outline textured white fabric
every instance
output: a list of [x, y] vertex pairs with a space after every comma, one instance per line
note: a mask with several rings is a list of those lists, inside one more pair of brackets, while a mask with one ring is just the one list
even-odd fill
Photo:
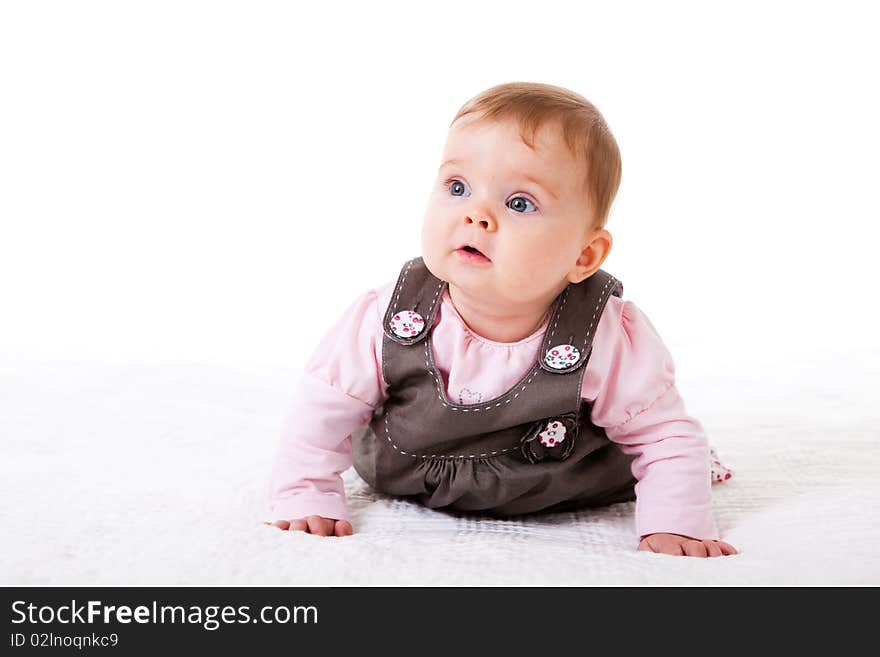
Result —
[[637, 552], [632, 502], [598, 510], [504, 520], [452, 515], [372, 493], [351, 469], [344, 474], [356, 535], [337, 539], [282, 531], [258, 523], [265, 504], [271, 462], [285, 407], [299, 372], [281, 369], [188, 364], [152, 365], [45, 362], [10, 356], [0, 357], [0, 528], [0, 584], [170, 585], [181, 584], [351, 585], [618, 585], [880, 584], [880, 483], [880, 415], [875, 397], [880, 388], [880, 358], [874, 350], [844, 355], [812, 354], [770, 362], [707, 364], [706, 372], [696, 372], [686, 353], [677, 349], [678, 380], [689, 410], [702, 421], [721, 459], [737, 472], [731, 481], [713, 486], [715, 514], [723, 538], [741, 550], [738, 556], [702, 560]]

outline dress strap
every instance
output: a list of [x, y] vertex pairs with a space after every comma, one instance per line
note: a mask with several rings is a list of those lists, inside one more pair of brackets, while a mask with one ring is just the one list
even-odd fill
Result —
[[408, 261], [402, 268], [383, 320], [383, 331], [390, 340], [402, 345], [412, 345], [421, 342], [429, 333], [434, 321], [439, 301], [447, 284], [433, 275], [425, 265], [422, 257], [417, 257]]
[[589, 358], [596, 329], [610, 294], [621, 298], [624, 285], [617, 279], [600, 268], [588, 278], [577, 284], [569, 284], [557, 298], [554, 307], [553, 313], [543, 340], [540, 358], [541, 367], [548, 372], [556, 374], [567, 374], [579, 369]]
[[[556, 374], [566, 374], [579, 369], [589, 359], [596, 328], [609, 296], [622, 297], [623, 286], [619, 279], [600, 269], [579, 284], [569, 284], [555, 300], [551, 318], [542, 344], [540, 365], [545, 371]], [[407, 261], [402, 268], [383, 319], [383, 331], [390, 340], [405, 346], [417, 344], [427, 337], [434, 322], [442, 295], [448, 284], [434, 276], [425, 265], [422, 256]]]

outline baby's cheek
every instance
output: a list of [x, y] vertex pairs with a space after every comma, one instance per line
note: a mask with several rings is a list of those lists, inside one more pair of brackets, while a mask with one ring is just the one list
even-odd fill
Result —
[[551, 279], [556, 283], [556, 273], [559, 269], [561, 258], [558, 246], [552, 242], [535, 241], [530, 243], [518, 245], [516, 252], [507, 252], [503, 254], [506, 268], [511, 271], [511, 277], [516, 279], [515, 284], [526, 289], [542, 289], [546, 287]]
[[440, 245], [444, 243], [442, 237], [439, 233], [436, 228], [430, 225], [426, 224], [423, 229], [422, 242], [422, 255], [426, 266], [433, 271], [432, 266], [437, 260], [437, 254], [440, 249]]

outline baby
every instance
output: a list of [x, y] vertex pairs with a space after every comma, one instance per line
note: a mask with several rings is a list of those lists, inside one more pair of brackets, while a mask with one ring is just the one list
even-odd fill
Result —
[[633, 302], [622, 300], [622, 282], [600, 268], [612, 246], [612, 236], [604, 227], [621, 179], [621, 159], [616, 142], [599, 111], [585, 98], [562, 87], [535, 83], [507, 83], [490, 88], [466, 103], [453, 118], [422, 228], [422, 255], [404, 264], [396, 280], [362, 294], [334, 324], [309, 359], [283, 429], [270, 485], [270, 525], [325, 536], [352, 535], [341, 473], [351, 466], [377, 492], [408, 498], [432, 508], [479, 512], [499, 517], [601, 506], [634, 500], [638, 550], [699, 557], [737, 554], [734, 547], [720, 540], [711, 509], [711, 484], [732, 476], [710, 448], [700, 423], [688, 415], [674, 384], [674, 363], [653, 325]]

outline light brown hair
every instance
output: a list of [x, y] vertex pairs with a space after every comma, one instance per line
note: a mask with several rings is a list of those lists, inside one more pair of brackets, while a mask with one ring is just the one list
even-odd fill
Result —
[[466, 102], [459, 110], [452, 121], [450, 127], [460, 118], [473, 112], [480, 121], [498, 121], [513, 120], [518, 124], [522, 141], [534, 150], [534, 136], [541, 126], [554, 122], [562, 127], [564, 142], [573, 156], [586, 162], [586, 174], [582, 187], [593, 210], [593, 215], [590, 219], [591, 227], [604, 228], [613, 201], [619, 188], [622, 172], [621, 156], [615, 139], [598, 109], [584, 97], [570, 90], [550, 84], [526, 82], [510, 82], [491, 87]]

